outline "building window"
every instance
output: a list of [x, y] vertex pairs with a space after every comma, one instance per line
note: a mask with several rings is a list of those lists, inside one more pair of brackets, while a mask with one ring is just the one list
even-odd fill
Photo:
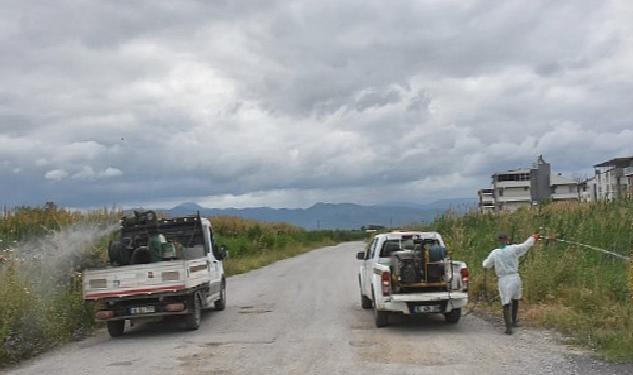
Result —
[[570, 185], [569, 188], [569, 193], [574, 193], [575, 191], [574, 186]]
[[501, 174], [496, 177], [497, 182], [515, 182], [526, 181], [530, 181], [530, 174], [528, 173], [521, 173], [519, 174]]
[[498, 191], [498, 196], [502, 197], [503, 195], [503, 188], [499, 188]]
[[524, 191], [529, 191], [529, 187], [524, 187]]

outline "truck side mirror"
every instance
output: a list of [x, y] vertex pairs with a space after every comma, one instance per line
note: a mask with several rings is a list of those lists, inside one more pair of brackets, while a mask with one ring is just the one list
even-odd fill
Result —
[[356, 259], [360, 260], [364, 260], [365, 258], [365, 252], [363, 251], [361, 251], [356, 254]]
[[220, 260], [222, 260], [228, 257], [228, 251], [225, 245], [221, 245], [219, 249], [219, 252]]

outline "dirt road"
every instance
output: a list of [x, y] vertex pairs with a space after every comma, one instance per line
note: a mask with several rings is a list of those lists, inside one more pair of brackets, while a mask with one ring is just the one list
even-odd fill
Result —
[[457, 325], [445, 324], [442, 317], [420, 317], [413, 319], [395, 319], [390, 327], [380, 329], [374, 328], [371, 311], [361, 310], [357, 282], [357, 262], [353, 256], [363, 246], [358, 241], [321, 249], [245, 274], [230, 278], [228, 282], [228, 305], [226, 311], [205, 313], [200, 331], [184, 332], [176, 322], [146, 324], [135, 327], [130, 333], [120, 339], [111, 339], [103, 332], [86, 340], [66, 346], [5, 372], [12, 374], [153, 374], [368, 374], [487, 374], [620, 374], [633, 373], [630, 366], [616, 366], [594, 361], [584, 354], [553, 343], [548, 334], [537, 330], [521, 329], [512, 337], [503, 335], [501, 328], [469, 314]]

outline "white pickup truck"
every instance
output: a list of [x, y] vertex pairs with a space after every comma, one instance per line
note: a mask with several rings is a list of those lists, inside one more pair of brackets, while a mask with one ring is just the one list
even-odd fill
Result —
[[223, 310], [226, 303], [226, 284], [222, 260], [226, 255], [226, 249], [215, 245], [211, 223], [200, 215], [167, 219], [158, 219], [153, 211], [135, 212], [135, 216], [122, 219], [121, 224], [120, 240], [111, 243], [108, 251], [110, 266], [106, 268], [86, 270], [83, 274], [83, 300], [97, 303], [96, 319], [107, 323], [109, 334], [113, 337], [124, 335], [126, 320], [155, 319], [173, 315], [181, 315], [187, 328], [194, 330], [199, 328], [202, 309], [213, 307], [217, 310]]
[[376, 327], [387, 326], [390, 313], [416, 314], [421, 313], [442, 313], [448, 323], [457, 323], [461, 317], [461, 309], [468, 303], [468, 268], [464, 262], [451, 260], [447, 252], [441, 234], [434, 232], [404, 232], [397, 231], [374, 236], [366, 250], [358, 253], [356, 258], [362, 261], [359, 276], [361, 302], [362, 308], [373, 308]]

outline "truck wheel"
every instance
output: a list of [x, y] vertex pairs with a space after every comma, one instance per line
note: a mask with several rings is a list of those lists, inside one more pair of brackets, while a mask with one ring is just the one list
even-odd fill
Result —
[[368, 309], [372, 308], [373, 304], [372, 300], [365, 296], [361, 294], [361, 307], [364, 309]]
[[185, 316], [185, 325], [186, 329], [191, 330], [198, 330], [200, 326], [202, 308], [200, 298], [196, 293], [193, 298], [193, 311], [189, 314]]
[[461, 309], [454, 309], [450, 311], [452, 312], [444, 313], [445, 321], [448, 323], [454, 323], [452, 324], [459, 322], [459, 321], [461, 317]]
[[111, 337], [119, 337], [123, 335], [124, 334], [125, 326], [125, 320], [117, 320], [113, 321], [107, 321], [107, 328], [108, 332]]
[[377, 309], [376, 304], [372, 304], [374, 305], [374, 318], [376, 327], [381, 328], [379, 327], [384, 327], [388, 325], [389, 312], [387, 311], [381, 311]]
[[361, 300], [361, 306], [363, 309], [367, 309], [372, 308], [373, 305], [372, 300], [362, 294], [362, 286], [360, 278], [360, 274], [359, 277], [359, 285]]
[[223, 279], [221, 284], [220, 299], [218, 300], [214, 303], [214, 307], [216, 311], [222, 311], [225, 309], [226, 305], [226, 283], [224, 279]]

